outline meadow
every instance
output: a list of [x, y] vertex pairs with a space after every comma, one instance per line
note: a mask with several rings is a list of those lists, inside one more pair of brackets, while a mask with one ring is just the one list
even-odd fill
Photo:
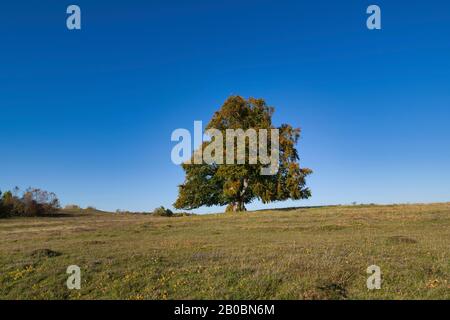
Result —
[[[106, 213], [94, 210], [65, 210], [55, 217], [0, 219], [0, 299], [450, 299], [450, 203], [423, 205], [390, 205], [386, 206], [366, 205], [298, 208], [239, 213], [174, 217], [158, 217], [147, 215]], [[380, 266], [382, 274], [381, 290], [367, 290], [366, 281], [369, 276], [365, 270], [371, 265]], [[81, 269], [81, 290], [69, 290], [66, 286], [68, 265], [78, 265]]]

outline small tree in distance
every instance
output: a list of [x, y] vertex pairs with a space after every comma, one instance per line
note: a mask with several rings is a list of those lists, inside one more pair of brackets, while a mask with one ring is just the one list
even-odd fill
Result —
[[[183, 163], [182, 167], [186, 174], [185, 182], [179, 186], [179, 194], [174, 206], [175, 208], [191, 210], [202, 206], [227, 205], [227, 211], [246, 211], [245, 205], [257, 198], [265, 203], [290, 199], [305, 199], [311, 197], [311, 192], [306, 186], [305, 178], [313, 171], [307, 168], [300, 168], [299, 157], [296, 147], [300, 134], [300, 129], [284, 123], [279, 128], [279, 155], [278, 172], [273, 175], [261, 175], [262, 164], [208, 164], [204, 162], [200, 164], [191, 164]], [[273, 107], [268, 107], [264, 100], [251, 98], [247, 100], [239, 96], [232, 96], [226, 100], [222, 107], [214, 114], [206, 129], [216, 129], [221, 131], [225, 137], [227, 129], [257, 130], [262, 129], [270, 130], [275, 128], [272, 123]], [[205, 141], [202, 146], [203, 151], [213, 141]], [[224, 141], [223, 153], [226, 153], [226, 145]], [[246, 154], [249, 154], [248, 145], [246, 143]], [[232, 151], [237, 154], [237, 149]], [[235, 143], [234, 148], [238, 148]]]
[[174, 215], [172, 211], [169, 209], [167, 209], [163, 206], [157, 208], [151, 213], [155, 216], [162, 216], [169, 217]]

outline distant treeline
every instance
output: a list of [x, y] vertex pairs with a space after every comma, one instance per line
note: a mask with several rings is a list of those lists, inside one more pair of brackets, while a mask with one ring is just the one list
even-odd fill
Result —
[[35, 188], [29, 188], [22, 192], [17, 187], [12, 191], [7, 191], [3, 193], [0, 190], [0, 218], [19, 216], [30, 217], [43, 216], [56, 213], [60, 208], [60, 203], [55, 193]]
[[119, 210], [116, 210], [116, 213], [121, 214], [142, 214], [158, 216], [171, 217], [190, 216], [194, 214], [182, 212], [180, 213], [174, 213], [172, 210], [164, 208], [163, 206], [157, 208], [150, 212], [135, 212]]
[[[29, 188], [22, 192], [16, 187], [12, 191], [0, 192], [0, 218], [15, 217], [32, 217], [45, 216], [61, 212], [61, 208], [60, 203], [55, 193], [35, 188]], [[188, 216], [193, 214], [187, 213], [175, 213], [161, 206], [152, 211], [146, 212], [135, 212], [120, 210], [115, 211], [118, 214], [144, 214], [157, 216], [172, 217]], [[63, 212], [73, 211], [90, 213], [91, 212], [96, 211], [101, 212], [91, 206], [84, 209], [77, 205], [72, 204], [64, 207]]]
[[[113, 214], [124, 214], [145, 215], [162, 216], [167, 217], [171, 217], [190, 216], [195, 214], [190, 213], [182, 212], [175, 213], [169, 209], [167, 209], [161, 206], [151, 211], [133, 211], [117, 209]], [[112, 213], [110, 212], [97, 210], [96, 208], [91, 206], [84, 209], [77, 205], [67, 205], [64, 207], [64, 211], [70, 211], [91, 213], [95, 211], [105, 213]]]

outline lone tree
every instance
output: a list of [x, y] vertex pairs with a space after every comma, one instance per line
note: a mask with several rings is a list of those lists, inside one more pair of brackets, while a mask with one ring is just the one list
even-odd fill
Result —
[[[183, 163], [182, 167], [186, 175], [185, 182], [179, 186], [179, 196], [174, 204], [174, 208], [191, 210], [202, 206], [227, 205], [226, 211], [246, 211], [245, 205], [257, 198], [265, 203], [290, 199], [305, 199], [311, 197], [311, 192], [305, 185], [305, 177], [313, 172], [307, 168], [300, 168], [299, 161], [299, 156], [295, 146], [300, 136], [300, 129], [284, 124], [277, 128], [273, 127], [272, 120], [274, 108], [267, 105], [263, 99], [250, 98], [247, 100], [239, 96], [231, 96], [214, 115], [206, 128], [207, 132], [213, 130], [220, 135], [227, 136], [230, 129], [248, 132], [252, 129], [258, 132], [271, 132], [271, 129], [278, 129], [277, 171], [269, 175], [261, 175], [261, 169], [267, 167], [267, 163], [263, 163], [259, 160], [255, 163], [246, 162], [242, 164], [217, 162], [193, 161], [197, 154], [205, 151], [213, 144], [223, 145], [223, 149], [217, 149], [212, 153], [214, 158], [220, 151], [224, 157], [230, 151], [234, 156], [241, 150], [238, 146], [240, 137], [245, 149], [245, 157], [249, 159], [252, 152], [249, 134], [233, 137], [232, 145], [227, 144], [224, 140], [214, 136], [208, 141], [203, 142], [200, 150], [196, 150], [190, 161]], [[267, 147], [274, 152], [271, 148], [274, 144], [273, 137], [267, 134]], [[238, 143], [234, 145], [235, 137]], [[256, 150], [261, 155], [261, 149]]]

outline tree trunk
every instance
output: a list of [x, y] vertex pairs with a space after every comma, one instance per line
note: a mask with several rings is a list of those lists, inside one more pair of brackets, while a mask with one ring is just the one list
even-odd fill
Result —
[[241, 212], [246, 211], [245, 204], [243, 200], [244, 198], [245, 193], [248, 187], [248, 180], [246, 177], [242, 182], [242, 187], [240, 191], [238, 192], [236, 200], [230, 203], [226, 209], [226, 211], [239, 212]]
[[243, 181], [243, 187], [240, 193], [240, 198], [236, 203], [237, 207], [236, 210], [232, 210], [236, 212], [237, 211], [241, 212], [246, 211], [245, 205], [241, 198], [243, 198], [246, 191], [248, 187], [248, 180], [246, 177]]
[[246, 211], [246, 209], [244, 203], [241, 201], [237, 201], [233, 203], [233, 212], [239, 212]]
[[226, 210], [228, 212], [239, 212], [246, 211], [245, 205], [244, 202], [240, 201], [234, 201], [229, 204]]

